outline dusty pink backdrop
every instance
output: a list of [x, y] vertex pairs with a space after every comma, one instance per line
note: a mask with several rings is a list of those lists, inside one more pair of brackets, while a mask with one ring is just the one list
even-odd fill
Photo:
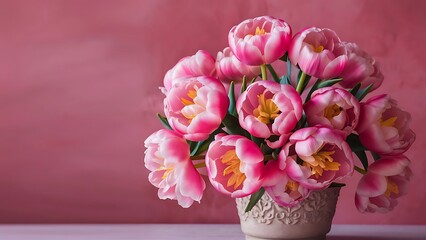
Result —
[[162, 96], [158, 88], [165, 72], [184, 56], [193, 54], [197, 49], [205, 49], [214, 54], [225, 46], [228, 29], [243, 19], [268, 14], [287, 20], [296, 32], [304, 26], [314, 25], [334, 29], [343, 40], [356, 42], [381, 62], [386, 79], [380, 92], [391, 92], [401, 105], [413, 114], [412, 128], [417, 132], [417, 140], [407, 155], [412, 159], [415, 175], [409, 194], [401, 199], [399, 207], [389, 214], [362, 215], [357, 212], [353, 203], [353, 193], [357, 178], [352, 179], [342, 193], [335, 219], [335, 223], [367, 223], [426, 224], [426, 214], [424, 204], [426, 197], [425, 177], [426, 165], [423, 152], [426, 148], [425, 128], [426, 116], [423, 100], [426, 91], [425, 76], [425, 1], [361, 1], [357, 0], [311, 1], [197, 1], [112, 1], [98, 0], [60, 1], [2, 0], [0, 7], [0, 223], [132, 222], [237, 222], [233, 201], [208, 188], [200, 205], [196, 204], [191, 209], [182, 209], [173, 201], [157, 200], [156, 189], [147, 182], [147, 172], [143, 166], [143, 140], [151, 133], [161, 127], [154, 114], [162, 111]]

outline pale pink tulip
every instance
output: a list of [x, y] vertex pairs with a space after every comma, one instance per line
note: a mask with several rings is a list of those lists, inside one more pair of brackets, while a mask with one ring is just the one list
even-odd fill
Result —
[[161, 199], [168, 199], [177, 200], [179, 205], [185, 208], [190, 207], [194, 201], [200, 201], [202, 197], [205, 186], [204, 181], [192, 163], [190, 156], [189, 147], [185, 139], [178, 134], [170, 130], [162, 129], [149, 136], [145, 141], [146, 148], [144, 162], [147, 169], [151, 171], [149, 175], [149, 180], [155, 187], [159, 188], [157, 196]]
[[262, 185], [262, 181], [261, 177], [264, 170], [264, 157], [258, 146], [253, 142], [243, 136], [233, 135], [218, 134], [210, 145], [206, 155], [206, 165], [210, 181], [214, 188], [220, 192], [235, 198], [247, 196], [259, 190]]
[[259, 75], [261, 71], [259, 66], [249, 66], [239, 61], [234, 55], [229, 47], [226, 47], [222, 52], [218, 52], [216, 59], [216, 70], [219, 80], [226, 82], [234, 81], [236, 83], [241, 82], [245, 75], [248, 81], [249, 81], [253, 78]]
[[205, 77], [181, 78], [176, 81], [166, 95], [164, 102], [166, 116], [171, 127], [177, 132], [182, 135], [187, 139], [193, 141], [201, 141], [207, 139], [211, 133], [218, 128], [226, 114], [229, 104], [229, 100], [224, 87], [217, 78]]
[[267, 164], [265, 168], [263, 185], [266, 191], [271, 198], [279, 205], [288, 207], [297, 205], [303, 200], [309, 196], [311, 190], [307, 188], [301, 184], [297, 181], [293, 179], [288, 175], [287, 171], [294, 171], [292, 172], [302, 171], [301, 166], [296, 163], [293, 159], [287, 157], [286, 164], [281, 170], [279, 167], [278, 161], [274, 160], [270, 160]]
[[164, 78], [164, 85], [166, 92], [170, 89], [175, 81], [184, 77], [212, 76], [216, 75], [215, 74], [215, 60], [213, 56], [208, 52], [203, 50], [199, 50], [195, 55], [189, 56], [183, 58], [171, 69], [167, 72]]
[[346, 48], [348, 55], [348, 59], [342, 73], [338, 76], [344, 78], [339, 84], [346, 88], [352, 88], [359, 83], [361, 83], [361, 88], [364, 88], [373, 83], [372, 91], [376, 89], [382, 84], [384, 77], [376, 61], [366, 52], [360, 48], [354, 43], [349, 43], [345, 42], [340, 44]]
[[[293, 129], [302, 116], [303, 107], [301, 97], [292, 86], [280, 84], [273, 81], [259, 81], [250, 85], [244, 93], [238, 98], [236, 106], [239, 117], [239, 122], [242, 127], [255, 137], [266, 138], [268, 144], [273, 148], [278, 148], [284, 144]], [[279, 140], [267, 140], [272, 136], [277, 136]]]
[[409, 123], [411, 120], [410, 114], [397, 107], [397, 102], [388, 95], [384, 94], [371, 98], [361, 105], [361, 113], [359, 123], [357, 129], [361, 142], [368, 149], [379, 154], [392, 154], [390, 155], [401, 154], [407, 150], [415, 140], [415, 134], [409, 127]]
[[294, 65], [298, 65], [303, 72], [311, 76], [321, 79], [328, 79], [338, 77], [342, 72], [347, 61], [346, 49], [340, 45], [340, 40], [334, 31], [327, 29], [323, 29], [312, 27], [301, 31], [295, 35], [291, 43], [288, 54], [289, 58]]
[[310, 126], [321, 125], [344, 131], [348, 136], [355, 128], [357, 126], [360, 112], [360, 105], [357, 99], [350, 93], [344, 89], [332, 87], [327, 87], [325, 88], [321, 88], [317, 90], [312, 94], [312, 98], [305, 104], [304, 109], [307, 117], [307, 121]]
[[[333, 182], [344, 178], [352, 174], [354, 165], [352, 152], [345, 140], [345, 134], [341, 131], [324, 127], [309, 127], [300, 129], [295, 132], [290, 136], [289, 141], [280, 152], [279, 159], [280, 169], [290, 168], [286, 171], [290, 177], [304, 186], [310, 189], [323, 189], [327, 187]], [[298, 158], [303, 162], [299, 169], [292, 165], [288, 165], [288, 158], [292, 159], [294, 163]]]
[[279, 59], [288, 49], [291, 39], [291, 28], [285, 21], [268, 16], [262, 16], [251, 19], [247, 19], [231, 29], [228, 36], [228, 42], [230, 47], [237, 58], [242, 62], [248, 65], [257, 66], [271, 63]]
[[403, 155], [396, 156], [389, 156], [383, 157], [369, 166], [368, 171], [361, 179], [359, 182], [355, 198], [355, 202], [357, 209], [361, 212], [387, 212], [392, 210], [397, 204], [397, 198], [407, 193], [408, 184], [412, 176], [412, 172], [410, 168], [410, 161]]

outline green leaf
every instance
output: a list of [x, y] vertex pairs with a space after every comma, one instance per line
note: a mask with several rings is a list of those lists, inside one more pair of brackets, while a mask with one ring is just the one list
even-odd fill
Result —
[[342, 187], [346, 186], [346, 184], [342, 183], [340, 183], [332, 182], [329, 187], [329, 188]]
[[359, 139], [359, 136], [355, 134], [351, 133], [353, 134], [348, 135], [346, 139], [347, 144], [348, 143], [354, 153], [355, 152], [363, 151], [367, 150], [362, 144]]
[[280, 84], [289, 84], [290, 85], [291, 84], [288, 76], [284, 75], [283, 75], [280, 80]]
[[334, 78], [336, 79], [331, 79], [323, 81], [318, 84], [318, 89], [320, 88], [327, 87], [331, 86], [343, 80], [342, 78]]
[[305, 102], [309, 101], [313, 92], [318, 89], [318, 86], [321, 81], [322, 80], [318, 79], [317, 80], [312, 87], [309, 92], [306, 98]]
[[374, 152], [370, 151], [371, 154], [375, 161], [380, 159], [382, 157], [380, 155]]
[[161, 122], [167, 129], [172, 130], [172, 129], [166, 117], [161, 115], [160, 113], [157, 113], [157, 116]]
[[247, 133], [239, 124], [238, 118], [230, 114], [226, 114], [226, 115], [222, 122], [223, 124], [226, 128], [228, 134], [235, 134], [245, 136], [249, 135]]
[[[200, 147], [203, 143], [205, 141], [202, 141], [198, 142], [192, 142], [190, 143], [190, 147], [191, 153], [190, 151], [190, 156], [195, 156], [198, 151]], [[196, 144], [193, 144], [194, 143]]]
[[368, 159], [366, 154], [365, 151], [357, 151], [355, 152], [354, 152], [357, 156], [361, 162], [363, 166], [363, 167], [366, 171], [368, 167]]
[[358, 83], [357, 85], [352, 88], [349, 92], [354, 96], [356, 96], [357, 93], [361, 86], [361, 83]]
[[373, 86], [373, 84], [368, 85], [366, 88], [365, 88], [357, 92], [356, 96], [359, 102], [360, 101], [371, 91], [371, 90]]
[[280, 81], [280, 79], [272, 66], [273, 65], [268, 64], [266, 65], [273, 78], [275, 81], [275, 82], [279, 83]]
[[233, 80], [230, 84], [228, 95], [229, 100], [230, 102], [228, 110], [228, 113], [234, 116], [237, 116], [236, 109], [235, 103], [236, 105], [235, 97], [234, 88], [234, 84]]
[[286, 62], [290, 62], [288, 60], [288, 53], [287, 51], [284, 55], [279, 58], [281, 60]]
[[247, 79], [246, 75], [244, 75], [242, 81], [240, 92], [241, 93], [242, 93], [246, 90], [247, 86]]
[[262, 186], [257, 192], [251, 195], [249, 202], [245, 210], [245, 212], [249, 212], [256, 204], [261, 198], [265, 192], [265, 190]]

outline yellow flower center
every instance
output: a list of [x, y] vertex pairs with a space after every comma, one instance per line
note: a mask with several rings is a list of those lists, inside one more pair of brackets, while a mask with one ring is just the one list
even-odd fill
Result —
[[163, 180], [167, 178], [169, 174], [173, 171], [173, 168], [169, 167], [168, 168], [163, 165], [164, 166], [160, 166], [157, 170], [161, 171], [163, 170], [164, 172], [162, 178]]
[[267, 33], [265, 30], [265, 29], [257, 27], [256, 26], [255, 35], [263, 35]]
[[334, 104], [329, 106], [324, 109], [324, 116], [329, 120], [337, 116], [342, 112], [342, 108], [336, 104]]
[[394, 127], [395, 123], [397, 119], [397, 117], [391, 117], [387, 119], [386, 120], [380, 119], [380, 125], [383, 127]]
[[228, 180], [227, 184], [227, 188], [233, 185], [234, 189], [236, 189], [243, 183], [246, 178], [246, 175], [240, 171], [240, 160], [237, 156], [235, 150], [228, 150], [223, 156], [221, 162], [227, 165], [227, 166], [223, 171], [223, 176], [231, 175]]
[[270, 124], [273, 120], [279, 116], [280, 111], [278, 107], [272, 100], [273, 99], [265, 99], [265, 98], [264, 94], [262, 94], [258, 96], [258, 100], [259, 104], [257, 108], [253, 110], [253, 115], [260, 121], [266, 124]]
[[197, 95], [197, 94], [196, 90], [192, 89], [187, 92], [187, 97], [188, 95], [189, 99], [185, 98], [181, 98], [181, 102], [186, 106], [191, 105], [196, 103], [194, 103], [194, 99]]
[[334, 151], [319, 151], [311, 156], [315, 159], [314, 160], [313, 162], [304, 162], [303, 165], [311, 168], [311, 173], [317, 178], [323, 175], [323, 171], [338, 171], [341, 164], [337, 162], [334, 162], [334, 160], [331, 156], [336, 152]]
[[320, 45], [316, 47], [314, 46], [312, 46], [314, 52], [319, 53], [323, 51], [324, 50], [324, 46]]
[[297, 191], [299, 187], [299, 184], [296, 182], [289, 180], [286, 185], [285, 187], [285, 191], [288, 192], [288, 191], [291, 192]]
[[391, 181], [387, 178], [387, 188], [385, 194], [385, 196], [390, 197], [391, 193], [399, 194], [397, 193], [399, 193], [399, 189], [397, 184]]

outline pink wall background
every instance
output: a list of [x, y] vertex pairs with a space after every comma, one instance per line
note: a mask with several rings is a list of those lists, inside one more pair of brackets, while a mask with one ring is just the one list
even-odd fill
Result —
[[312, 1], [257, 1], [251, 0], [225, 1], [191, 0], [181, 1], [125, 1], [87, 0], [63, 1], [2, 0], [0, 6], [0, 223], [42, 223], [131, 222], [234, 223], [238, 221], [233, 200], [219, 194], [208, 187], [201, 202], [188, 209], [182, 209], [173, 201], [157, 200], [156, 189], [147, 182], [148, 171], [143, 167], [143, 141], [151, 133], [161, 127], [155, 116], [156, 112], [162, 112], [162, 96], [157, 87], [162, 84], [163, 75], [183, 56], [191, 55], [199, 49], [205, 49], [214, 54], [226, 45], [227, 33], [232, 26], [247, 18], [268, 14], [284, 19], [290, 24], [295, 32], [306, 26], [314, 25], [334, 29], [343, 40], [356, 42], [380, 61], [386, 80], [379, 92], [389, 92], [413, 116], [412, 127], [419, 137], [407, 155], [412, 160], [415, 175], [409, 194], [401, 199], [399, 207], [389, 214], [364, 215], [357, 212], [353, 203], [354, 190], [359, 177], [354, 177], [342, 191], [335, 220], [339, 223], [426, 224], [426, 195], [425, 180], [426, 163], [423, 151], [426, 147], [425, 127], [426, 113], [422, 99], [426, 90], [425, 78], [426, 14], [426, 1], [388, 0], [370, 1], [348, 0]]

